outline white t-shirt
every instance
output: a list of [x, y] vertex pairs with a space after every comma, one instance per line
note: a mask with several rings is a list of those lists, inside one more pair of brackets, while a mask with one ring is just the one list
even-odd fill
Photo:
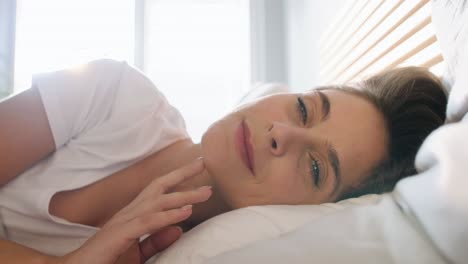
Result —
[[127, 167], [174, 142], [188, 137], [183, 119], [178, 111], [171, 106], [150, 80], [137, 70], [122, 62], [107, 60], [92, 61], [83, 67], [38, 75], [33, 78], [33, 85], [38, 87], [49, 121], [57, 151], [10, 182], [0, 189], [0, 236], [51, 255], [63, 255], [77, 248], [96, 232], [97, 228], [72, 223], [49, 214], [48, 209], [51, 197], [57, 192], [79, 188], [88, 185]]

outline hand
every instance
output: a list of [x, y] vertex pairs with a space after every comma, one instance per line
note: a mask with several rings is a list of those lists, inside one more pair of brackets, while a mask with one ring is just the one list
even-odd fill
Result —
[[140, 263], [144, 263], [150, 258], [156, 254], [162, 251], [168, 247], [177, 240], [179, 239], [182, 234], [182, 228], [175, 226], [170, 226], [148, 237], [142, 242], [135, 241], [132, 245], [126, 252], [119, 256], [118, 260], [114, 263], [119, 264]]
[[[171, 244], [179, 238], [182, 232], [180, 228], [171, 226], [188, 218], [192, 212], [192, 204], [206, 201], [212, 194], [211, 187], [205, 186], [198, 189], [189, 191], [168, 193], [168, 190], [188, 178], [201, 172], [204, 167], [203, 160], [199, 159], [190, 164], [154, 180], [131, 202], [117, 213], [92, 237], [79, 249], [67, 255], [62, 259], [64, 263], [69, 264], [75, 263], [108, 264], [125, 261], [129, 263], [142, 263]], [[139, 238], [146, 234], [152, 234], [140, 243]]]

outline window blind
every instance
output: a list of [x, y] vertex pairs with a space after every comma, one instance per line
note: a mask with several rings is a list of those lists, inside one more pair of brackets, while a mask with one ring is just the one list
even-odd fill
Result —
[[431, 5], [429, 0], [358, 0], [356, 1], [348, 1], [337, 14], [334, 21], [322, 36], [320, 47], [320, 57], [321, 69], [320, 76], [322, 84], [337, 83], [344, 83], [357, 80], [383, 70], [406, 66], [419, 66], [426, 67], [439, 76], [443, 69], [443, 60], [432, 23], [431, 16]]

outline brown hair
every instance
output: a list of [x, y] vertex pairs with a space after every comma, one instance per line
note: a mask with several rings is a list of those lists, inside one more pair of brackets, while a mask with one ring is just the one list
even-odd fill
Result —
[[341, 90], [361, 96], [369, 100], [383, 115], [388, 133], [387, 138], [388, 147], [387, 158], [382, 161], [369, 172], [364, 182], [344, 193], [339, 200], [371, 193], [380, 193], [391, 191], [399, 179], [416, 174], [414, 164], [415, 156], [423, 141], [431, 132], [444, 123], [447, 103], [447, 96], [440, 80], [433, 74], [424, 68], [416, 67], [405, 67], [383, 72], [356, 84], [352, 87], [344, 86]]

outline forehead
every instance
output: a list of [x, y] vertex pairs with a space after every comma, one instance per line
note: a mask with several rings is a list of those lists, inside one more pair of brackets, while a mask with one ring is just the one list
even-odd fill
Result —
[[[386, 135], [385, 124], [382, 115], [373, 104], [364, 98], [354, 94], [338, 90], [321, 90], [328, 97], [330, 102], [330, 112], [328, 118], [316, 126], [318, 135], [332, 144], [339, 156], [342, 174], [342, 184], [346, 186], [354, 185], [360, 181], [367, 171], [377, 164], [385, 157], [386, 149]], [[314, 98], [315, 102], [321, 106], [321, 101], [319, 96], [313, 91], [305, 93]]]

